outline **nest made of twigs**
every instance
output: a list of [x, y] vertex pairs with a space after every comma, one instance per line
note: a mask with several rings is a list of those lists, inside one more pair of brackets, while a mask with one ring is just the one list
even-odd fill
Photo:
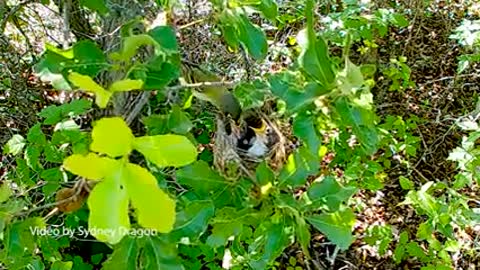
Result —
[[285, 160], [287, 155], [287, 146], [288, 140], [284, 133], [282, 133], [282, 122], [278, 119], [274, 119], [259, 110], [255, 112], [262, 117], [270, 128], [270, 136], [272, 136], [272, 142], [266, 155], [262, 157], [251, 156], [245, 151], [237, 147], [237, 143], [241, 136], [241, 131], [242, 127], [238, 127], [233, 120], [220, 116], [217, 117], [217, 128], [214, 139], [215, 139], [213, 150], [214, 156], [214, 163], [218, 170], [226, 174], [230, 164], [237, 165], [243, 174], [252, 177], [255, 175], [255, 169], [257, 164], [265, 160], [270, 167], [275, 170], [281, 167]]

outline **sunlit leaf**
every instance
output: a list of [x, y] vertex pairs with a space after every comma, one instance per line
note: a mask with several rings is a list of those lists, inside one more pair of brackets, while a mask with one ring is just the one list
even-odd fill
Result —
[[3, 153], [8, 154], [16, 155], [21, 153], [26, 144], [25, 141], [24, 137], [18, 134], [16, 134], [12, 136], [5, 145], [4, 150], [3, 148]]
[[118, 117], [111, 117], [109, 118], [105, 117], [95, 122], [93, 126], [92, 135], [92, 142], [89, 148], [93, 151], [106, 154], [112, 157], [124, 156], [130, 153], [132, 149], [132, 144], [134, 140], [134, 137], [131, 130], [122, 118]]
[[113, 172], [95, 186], [88, 198], [88, 206], [90, 211], [89, 220], [88, 218], [89, 229], [94, 237], [99, 240], [113, 244], [117, 243], [127, 234], [130, 227], [130, 223], [128, 215], [128, 208], [129, 200], [127, 190], [125, 184], [125, 172], [123, 167], [121, 167]]
[[143, 81], [139, 80], [126, 79], [122, 80], [116, 81], [107, 89], [111, 92], [118, 92], [136, 90], [142, 89], [143, 83]]
[[197, 154], [196, 148], [185, 136], [170, 134], [165, 135], [146, 136], [135, 138], [134, 143], [134, 148], [145, 156], [149, 160], [159, 167], [173, 166], [178, 167], [184, 166], [196, 160]]
[[332, 213], [327, 213], [314, 215], [307, 217], [307, 221], [311, 224], [317, 229], [327, 236], [327, 238], [337, 245], [340, 249], [345, 250], [350, 246], [354, 239], [352, 235], [353, 227], [355, 220], [355, 215], [351, 209], [347, 209], [339, 211]]
[[305, 147], [301, 147], [289, 156], [286, 163], [280, 172], [279, 179], [279, 186], [289, 186], [296, 187], [302, 185], [307, 181], [307, 177], [317, 173], [320, 166], [320, 160], [318, 155], [313, 154]]
[[100, 157], [94, 153], [90, 153], [85, 156], [77, 154], [69, 156], [65, 159], [63, 163], [63, 167], [74, 174], [91, 180], [100, 180], [104, 178], [113, 171], [118, 169], [121, 166], [119, 162], [110, 158]]
[[85, 91], [94, 93], [96, 97], [96, 104], [101, 108], [106, 108], [107, 104], [111, 97], [112, 93], [106, 90], [101, 86], [96, 83], [91, 77], [87, 75], [83, 75], [76, 72], [71, 72], [68, 76], [68, 80], [75, 86]]
[[144, 227], [155, 229], [162, 233], [167, 233], [172, 229], [175, 221], [175, 201], [172, 199], [163, 191], [158, 187], [156, 178], [147, 170], [135, 164], [126, 164], [126, 168], [128, 175], [125, 179], [125, 183], [127, 188], [128, 194], [133, 206], [136, 210], [139, 224]]

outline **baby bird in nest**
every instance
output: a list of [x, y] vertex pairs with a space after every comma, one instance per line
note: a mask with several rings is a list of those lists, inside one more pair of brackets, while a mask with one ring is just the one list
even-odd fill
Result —
[[[236, 148], [239, 155], [250, 159], [257, 160], [265, 157], [270, 151], [275, 141], [275, 137], [269, 122], [259, 112], [252, 110], [243, 113], [240, 103], [234, 95], [224, 86], [209, 86], [195, 91], [195, 96], [201, 99], [211, 102], [220, 110], [223, 115], [225, 130], [228, 136], [234, 136], [236, 141]], [[187, 62], [182, 69], [184, 78], [190, 83], [196, 83], [208, 81], [221, 81], [217, 76], [202, 69], [198, 66]], [[234, 121], [228, 121], [229, 118]]]

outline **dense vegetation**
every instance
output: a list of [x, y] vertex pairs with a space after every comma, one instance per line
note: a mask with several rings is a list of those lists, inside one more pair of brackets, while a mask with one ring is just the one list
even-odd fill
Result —
[[[427, 269], [478, 269], [480, 265], [480, 174], [479, 121], [480, 6], [476, 1], [388, 0], [369, 1], [179, 0], [35, 0], [0, 1], [0, 191], [0, 269]], [[243, 111], [262, 116], [276, 140], [266, 157], [249, 159], [229, 142], [237, 128], [229, 124], [232, 109], [205, 96], [208, 91], [235, 95]]]

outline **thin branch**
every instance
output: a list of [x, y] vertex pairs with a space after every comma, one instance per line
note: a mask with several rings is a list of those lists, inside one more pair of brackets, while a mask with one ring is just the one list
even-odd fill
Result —
[[178, 29], [178, 30], [182, 30], [194, 25], [202, 22], [206, 20], [205, 18], [201, 18], [203, 19], [199, 19], [191, 22], [184, 25], [179, 26]]
[[141, 111], [147, 102], [148, 102], [149, 96], [151, 92], [149, 91], [144, 91], [136, 101], [135, 107], [129, 112], [126, 118], [126, 122], [129, 126]]
[[69, 13], [71, 4], [71, 0], [66, 0], [63, 5], [63, 18], [64, 24], [63, 35], [64, 40], [63, 41], [63, 49], [64, 49], [68, 48], [69, 42], [70, 30], [69, 17]]
[[196, 88], [215, 87], [221, 87], [221, 86], [229, 88], [233, 87], [237, 83], [233, 82], [227, 81], [224, 81], [220, 82], [206, 82], [187, 84], [182, 84], [165, 88], [165, 90], [170, 91], [175, 91], [187, 88]]

